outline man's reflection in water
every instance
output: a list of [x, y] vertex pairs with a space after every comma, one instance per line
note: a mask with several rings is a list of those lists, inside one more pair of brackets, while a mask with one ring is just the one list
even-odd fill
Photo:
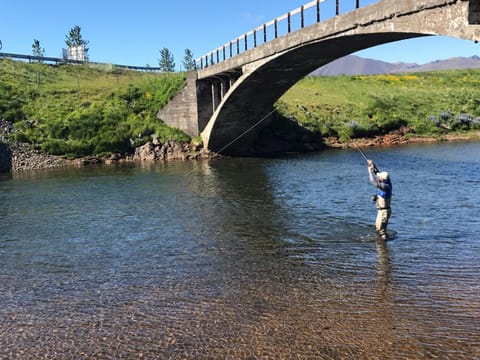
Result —
[[386, 241], [380, 239], [376, 241], [377, 259], [377, 273], [378, 297], [377, 308], [378, 312], [377, 325], [379, 329], [383, 329], [382, 332], [383, 345], [382, 352], [385, 358], [395, 358], [395, 345], [398, 341], [396, 311], [394, 301], [394, 290], [392, 287], [392, 271], [389, 251]]
[[390, 256], [388, 250], [386, 241], [380, 239], [376, 241], [377, 259], [377, 266], [378, 280], [383, 292], [387, 291], [391, 284], [391, 271]]

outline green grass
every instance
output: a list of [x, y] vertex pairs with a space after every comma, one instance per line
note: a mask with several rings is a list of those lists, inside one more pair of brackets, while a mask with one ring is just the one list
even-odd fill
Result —
[[151, 134], [156, 134], [160, 141], [173, 140], [190, 141], [189, 137], [179, 130], [170, 128], [156, 118], [156, 112], [166, 104], [174, 94], [184, 86], [185, 80], [184, 74], [143, 73], [116, 69], [112, 67], [94, 68], [87, 65], [66, 65], [54, 66], [42, 64], [29, 64], [5, 59], [0, 61], [0, 117], [15, 123], [14, 140], [37, 145], [50, 154], [63, 155], [71, 158], [95, 154], [128, 153], [149, 139]]
[[407, 125], [418, 134], [427, 136], [452, 131], [462, 131], [479, 129], [480, 103], [480, 70], [459, 70], [453, 71], [390, 75], [322, 77], [306, 77], [289, 90], [276, 104], [278, 110], [285, 116], [292, 116], [309, 129], [323, 135], [338, 135], [345, 140], [349, 137], [364, 137], [385, 133]]
[[[109, 66], [32, 64], [3, 59], [0, 62], [0, 117], [14, 123], [15, 129], [11, 140], [26, 142], [40, 147], [49, 153], [71, 157], [117, 153], [129, 153], [156, 134], [161, 142], [168, 140], [191, 141], [189, 137], [181, 131], [167, 126], [156, 118], [156, 114], [185, 84], [185, 73], [146, 73], [124, 70]], [[425, 73], [365, 76], [306, 77], [289, 90], [276, 104], [278, 111], [286, 117], [295, 117], [300, 124], [322, 136], [337, 135], [342, 141], [352, 137], [367, 137], [406, 127], [412, 128], [416, 135], [429, 136], [480, 129], [480, 70], [459, 70]]]

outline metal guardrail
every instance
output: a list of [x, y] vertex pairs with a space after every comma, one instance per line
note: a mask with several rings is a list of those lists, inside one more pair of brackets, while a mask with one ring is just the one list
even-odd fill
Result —
[[[299, 28], [304, 28], [306, 25], [306, 14], [307, 10], [314, 8], [313, 21], [308, 25], [312, 25], [321, 21], [321, 4], [328, 0], [313, 0], [308, 3], [274, 19], [244, 34], [221, 46], [205, 55], [194, 60], [196, 69], [203, 69], [231, 58], [259, 45], [262, 45], [281, 36], [279, 29], [280, 23], [286, 21], [286, 27], [284, 34], [292, 32], [293, 25], [292, 20], [293, 16], [300, 14], [300, 24], [295, 25]], [[335, 15], [340, 15], [340, 0], [335, 0]], [[360, 8], [360, 0], [355, 0], [355, 9]], [[257, 36], [260, 32], [263, 36], [259, 42]], [[267, 39], [270, 33], [270, 40]]]
[[46, 62], [58, 64], [82, 64], [105, 65], [110, 65], [114, 67], [138, 71], [161, 72], [161, 68], [157, 67], [149, 67], [135, 66], [115, 64], [104, 63], [84, 61], [68, 59], [60, 58], [39, 56], [19, 54], [10, 53], [6, 53], [0, 52], [0, 58], [8, 58], [26, 60], [30, 62]]

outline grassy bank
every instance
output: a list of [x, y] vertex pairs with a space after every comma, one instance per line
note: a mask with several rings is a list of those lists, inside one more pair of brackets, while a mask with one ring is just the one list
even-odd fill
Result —
[[15, 127], [12, 140], [34, 144], [51, 154], [79, 157], [93, 154], [124, 153], [145, 142], [151, 134], [157, 134], [161, 142], [170, 139], [188, 141], [188, 136], [161, 123], [155, 115], [184, 84], [185, 79], [183, 74], [169, 74], [145, 73], [116, 69], [112, 67], [94, 68], [87, 65], [64, 65], [54, 66], [42, 64], [31, 64], [3, 59], [0, 63], [0, 117], [13, 123]]
[[[184, 86], [185, 81], [184, 74], [144, 73], [118, 69], [112, 66], [94, 67], [88, 65], [59, 65], [31, 64], [2, 59], [0, 63], [0, 120], [6, 120], [14, 124], [15, 131], [10, 135], [10, 140], [29, 143], [49, 153], [73, 158], [91, 155], [101, 155], [113, 153], [129, 153], [156, 134], [162, 143], [168, 140], [190, 141], [189, 137], [182, 132], [165, 125], [156, 118], [156, 112], [167, 103], [172, 96]], [[282, 116], [295, 118], [301, 125], [324, 137], [335, 136], [344, 141], [350, 138], [369, 137], [384, 134], [400, 128], [408, 128], [411, 136], [440, 136], [478, 131], [480, 127], [480, 70], [459, 70], [426, 73], [395, 75], [321, 77], [307, 77], [295, 85], [277, 102], [276, 107]]]
[[480, 129], [480, 69], [392, 75], [317, 77], [308, 77], [302, 80], [287, 92], [277, 103], [277, 107], [284, 115], [294, 117], [307, 128], [324, 136], [338, 136], [342, 139], [379, 135], [404, 127], [410, 128], [413, 136], [438, 136], [454, 132], [459, 133]]

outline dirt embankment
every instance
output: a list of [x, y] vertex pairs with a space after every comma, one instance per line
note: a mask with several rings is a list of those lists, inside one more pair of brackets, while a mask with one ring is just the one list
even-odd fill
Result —
[[369, 138], [365, 138], [351, 139], [351, 141], [343, 142], [338, 139], [338, 137], [331, 137], [324, 139], [327, 146], [335, 148], [349, 148], [358, 146], [361, 147], [370, 147], [387, 146], [417, 143], [429, 143], [445, 141], [480, 141], [480, 131], [465, 133], [451, 133], [434, 136], [420, 136], [413, 133], [411, 129], [403, 128], [402, 129], [390, 132], [390, 133]]

